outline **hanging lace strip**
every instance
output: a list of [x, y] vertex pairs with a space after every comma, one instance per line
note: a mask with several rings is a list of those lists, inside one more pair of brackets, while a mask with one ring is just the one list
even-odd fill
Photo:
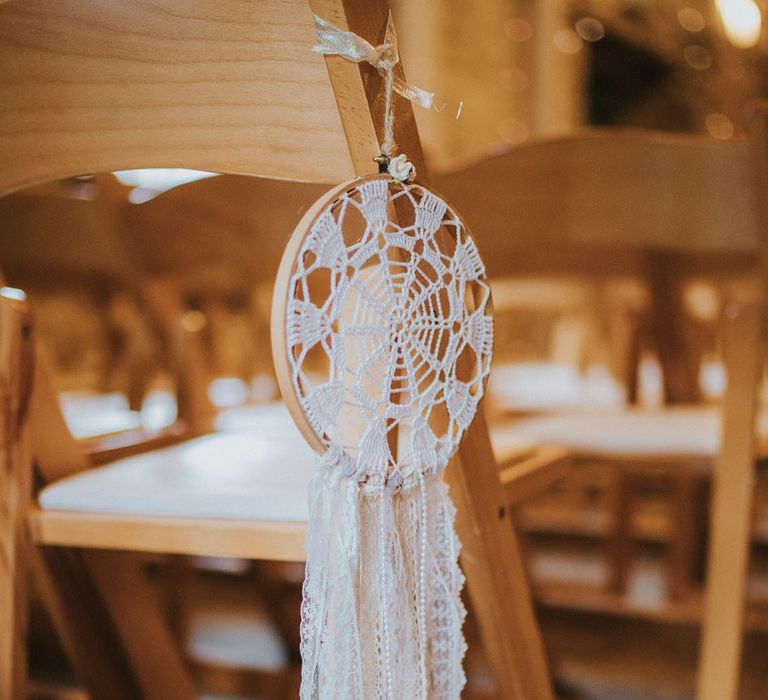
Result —
[[336, 191], [298, 234], [304, 237], [292, 264], [284, 329], [291, 378], [280, 390], [297, 397], [308, 426], [327, 447], [310, 488], [310, 515], [301, 628], [302, 700], [434, 699], [457, 700], [465, 683], [462, 661], [466, 647], [461, 630], [465, 614], [461, 599], [463, 577], [458, 566], [459, 544], [454, 531], [454, 510], [441, 475], [473, 417], [490, 368], [493, 330], [485, 272], [475, 246], [459, 218], [444, 201], [420, 185], [394, 182], [386, 176], [368, 176]]

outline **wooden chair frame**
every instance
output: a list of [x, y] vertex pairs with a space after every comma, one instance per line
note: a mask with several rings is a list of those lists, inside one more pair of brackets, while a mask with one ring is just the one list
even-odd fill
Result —
[[33, 357], [31, 323], [25, 300], [20, 291], [1, 287], [0, 292], [0, 418], [0, 486], [4, 507], [0, 508], [0, 698], [19, 698], [24, 694], [27, 634], [27, 595], [26, 516], [32, 496], [32, 477], [28, 409]]
[[[312, 181], [339, 180], [376, 171], [372, 156], [379, 152], [383, 81], [375, 70], [334, 57], [324, 59], [331, 89], [326, 89], [321, 60], [311, 53], [313, 12], [376, 43], [383, 39], [388, 9], [382, 0], [296, 0], [245, 5], [229, 0], [205, 0], [202, 4], [171, 0], [152, 7], [127, 0], [106, 4], [93, 0], [22, 0], [0, 5], [0, 64], [9, 108], [0, 119], [0, 193], [85, 172], [156, 166], [181, 167]], [[31, 514], [32, 564], [77, 671], [96, 699], [193, 697], [194, 691], [169, 635], [153, 609], [151, 592], [132, 558], [119, 550], [254, 556], [250, 543], [259, 538], [259, 557], [302, 559], [303, 529], [241, 522], [107, 516], [36, 510]], [[459, 513], [457, 526], [463, 543], [462, 562], [483, 639], [502, 697], [550, 699], [552, 690], [519, 545], [481, 411], [447, 473]], [[32, 455], [46, 482], [88, 467], [88, 460], [68, 434], [44, 370], [38, 366], [32, 392], [29, 427]], [[421, 181], [429, 182], [410, 104], [397, 100], [396, 141], [415, 164]], [[505, 471], [507, 482], [519, 475], [529, 486], [540, 482], [530, 469]], [[16, 47], [22, 45], [45, 65], [42, 83], [27, 57]], [[279, 26], [283, 42], [268, 34]], [[18, 687], [1, 698], [21, 697]], [[162, 53], [164, 64], [146, 60]], [[267, 85], [271, 99], [258, 100]], [[562, 465], [562, 452], [553, 462]]]

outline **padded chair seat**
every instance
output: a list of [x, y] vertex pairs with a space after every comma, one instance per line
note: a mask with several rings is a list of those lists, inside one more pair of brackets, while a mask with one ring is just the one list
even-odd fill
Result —
[[79, 439], [84, 439], [134, 429], [141, 427], [141, 420], [139, 412], [130, 410], [127, 397], [118, 393], [104, 394], [100, 395], [84, 392], [63, 392], [59, 398], [61, 407], [65, 420], [72, 435]]
[[[578, 453], [608, 456], [629, 455], [653, 457], [668, 456], [712, 459], [719, 453], [721, 441], [721, 415], [719, 409], [706, 407], [675, 407], [655, 410], [628, 409], [617, 412], [600, 411], [572, 413], [560, 413], [520, 420], [515, 424], [518, 431], [531, 439], [546, 443], [560, 445]], [[760, 417], [760, 432], [765, 435], [768, 424], [765, 416]]]
[[[285, 410], [276, 411], [274, 406], [283, 404], [267, 404], [227, 409], [219, 413], [215, 421], [216, 430], [227, 432], [266, 428], [271, 435], [280, 435], [292, 440], [298, 434], [295, 426], [289, 419]], [[499, 462], [522, 458], [533, 452], [540, 442], [518, 430], [513, 422], [503, 421], [490, 425], [492, 443], [496, 457]]]
[[501, 365], [493, 368], [489, 382], [488, 396], [494, 407], [501, 411], [517, 413], [533, 413], [542, 411], [619, 409], [625, 405], [625, 393], [617, 382], [604, 367], [594, 366], [582, 374], [572, 365], [550, 362], [532, 362]]
[[261, 404], [228, 408], [219, 412], [214, 421], [216, 430], [223, 432], [235, 432], [256, 430], [272, 436], [288, 439], [297, 439], [300, 434], [283, 403], [278, 401]]
[[[307, 487], [315, 472], [315, 454], [302, 438], [282, 403], [273, 403], [230, 412], [220, 424], [227, 429], [166, 448], [122, 459], [101, 467], [81, 472], [47, 486], [38, 496], [41, 509], [153, 516], [167, 516], [279, 521], [306, 521], [308, 516]], [[494, 446], [501, 460], [521, 457], [535, 449], [534, 443], [514, 429], [504, 427], [494, 431]]]
[[314, 453], [300, 436], [284, 407], [280, 404], [262, 408], [263, 421], [246, 430], [211, 434], [166, 448], [122, 459], [101, 467], [79, 473], [49, 485], [38, 495], [41, 509], [73, 510], [146, 515], [224, 518], [252, 520], [303, 521], [307, 519], [307, 486], [314, 473]]

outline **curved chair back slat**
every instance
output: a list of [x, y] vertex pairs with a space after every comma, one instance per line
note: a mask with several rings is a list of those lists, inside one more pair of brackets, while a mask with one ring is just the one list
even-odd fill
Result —
[[4, 96], [0, 119], [0, 193], [46, 181], [86, 173], [150, 167], [183, 167], [307, 181], [343, 180], [355, 174], [324, 59], [308, 50], [314, 40], [312, 14], [305, 0], [262, 0], [255, 2], [229, 0], [141, 3], [128, 0], [28, 0], [0, 4], [0, 93]]
[[670, 135], [647, 131], [603, 131], [595, 130], [532, 142], [434, 180], [441, 193], [461, 203], [466, 220], [470, 221], [490, 260], [495, 248], [554, 247], [563, 245], [654, 249], [706, 253], [742, 253], [756, 250], [758, 243], [752, 201], [748, 145], [746, 141], [717, 142], [709, 138]]
[[288, 235], [303, 213], [329, 187], [324, 185], [225, 175], [189, 183], [160, 194], [152, 200], [138, 206], [127, 204], [123, 209], [121, 219], [124, 242], [145, 274], [173, 276], [187, 291], [251, 291], [258, 283], [273, 282]]

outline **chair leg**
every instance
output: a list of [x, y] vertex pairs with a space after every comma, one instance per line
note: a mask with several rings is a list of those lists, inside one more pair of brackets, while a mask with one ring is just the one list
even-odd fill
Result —
[[729, 369], [729, 380], [724, 402], [722, 451], [715, 468], [713, 482], [710, 543], [697, 688], [697, 700], [735, 700], [739, 694], [744, 609], [751, 537], [751, 517], [754, 487], [754, 451], [755, 388], [760, 378], [759, 326], [760, 318], [758, 309], [749, 308], [742, 311], [727, 330], [725, 342], [726, 365]]
[[77, 551], [55, 547], [35, 547], [30, 550], [30, 559], [34, 580], [76, 676], [84, 686], [93, 700], [135, 700], [142, 696], [129, 669], [114, 629]]
[[454, 459], [449, 466], [446, 475], [457, 510], [457, 530], [462, 543], [461, 563], [467, 580], [469, 594], [488, 658], [493, 670], [499, 697], [534, 700], [553, 700], [552, 686], [539, 628], [534, 612], [531, 593], [518, 537], [510, 518], [506, 495], [501, 485], [483, 411], [479, 410], [460, 446], [459, 459]]
[[688, 472], [674, 476], [672, 485], [673, 497], [671, 536], [668, 548], [668, 580], [669, 598], [673, 603], [685, 600], [691, 592], [694, 579], [697, 553], [697, 539], [701, 534], [697, 528], [697, 484], [694, 476]]
[[23, 700], [26, 696], [27, 664], [26, 644], [27, 640], [28, 608], [27, 580], [24, 551], [26, 543], [19, 536], [19, 529], [13, 522], [9, 523], [5, 522], [4, 513], [0, 513], [0, 594], [0, 700]]
[[86, 567], [102, 599], [122, 645], [141, 692], [141, 697], [147, 700], [193, 700], [197, 696], [189, 671], [183, 661], [179, 647], [175, 642], [166, 621], [162, 616], [154, 593], [143, 572], [139, 555], [103, 550], [84, 550], [83, 557]]
[[631, 479], [629, 475], [617, 468], [608, 498], [608, 510], [609, 530], [606, 543], [608, 566], [608, 579], [605, 585], [608, 591], [617, 595], [623, 595], [626, 591], [629, 568], [631, 563], [631, 552], [632, 548], [631, 535], [632, 506], [630, 493], [631, 487]]
[[197, 696], [190, 676], [181, 659], [179, 649], [160, 614], [150, 586], [144, 579], [137, 557], [121, 553], [102, 551], [75, 551], [51, 547], [35, 549], [32, 563], [37, 584], [75, 672], [94, 700], [191, 700]]
[[[29, 547], [25, 517], [31, 495], [32, 465], [28, 427], [24, 421], [15, 422], [0, 409], [0, 417], [4, 418], [0, 427], [0, 700], [22, 700], [26, 697], [27, 675], [28, 593], [28, 567], [27, 558]], [[4, 382], [5, 377], [0, 376], [0, 395], [5, 405], [15, 407], [21, 396], [13, 382]], [[0, 333], [8, 332], [8, 327], [1, 323]]]

